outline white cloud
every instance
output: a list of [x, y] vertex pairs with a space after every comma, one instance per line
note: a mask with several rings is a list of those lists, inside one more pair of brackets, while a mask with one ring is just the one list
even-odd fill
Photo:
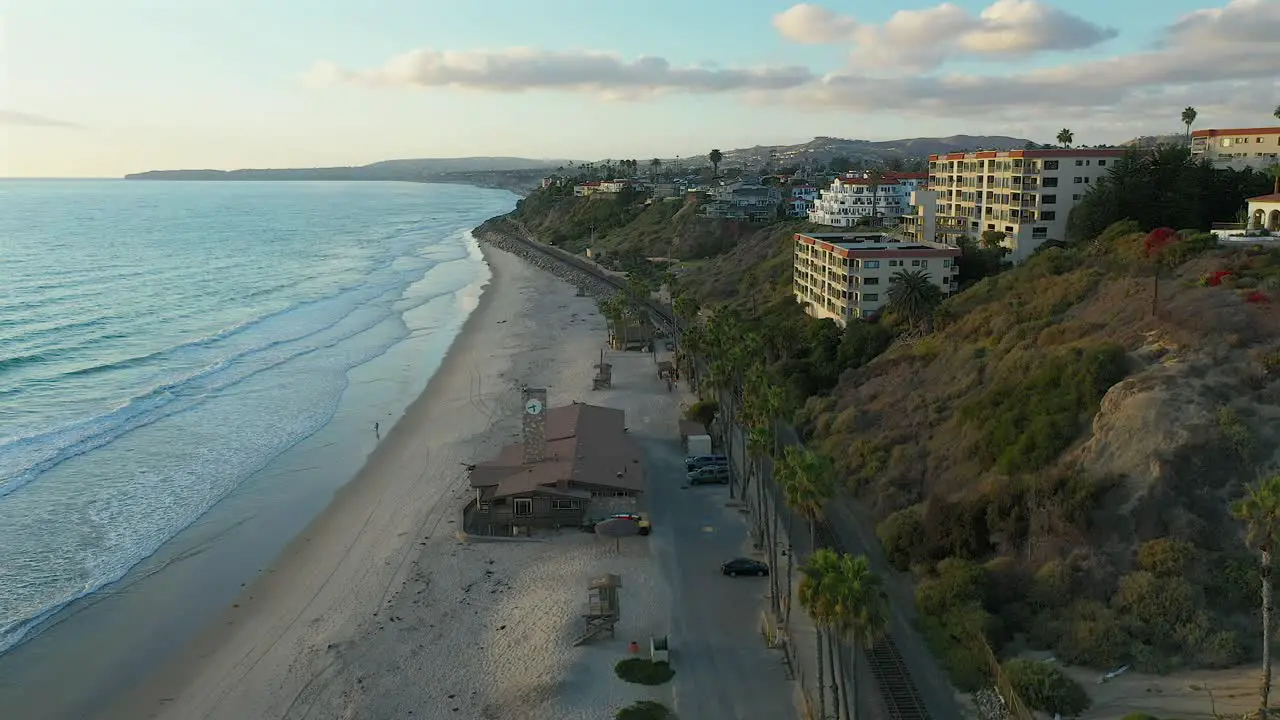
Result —
[[0, 125], [9, 125], [39, 127], [56, 127], [73, 128], [79, 126], [73, 123], [32, 114], [13, 111], [0, 110]]
[[852, 18], [845, 17], [818, 5], [803, 2], [773, 17], [773, 26], [784, 37], [794, 42], [805, 44], [827, 44], [851, 40], [858, 25]]
[[797, 5], [774, 17], [774, 26], [786, 39], [807, 43], [848, 44], [852, 46], [851, 64], [855, 67], [916, 72], [934, 68], [951, 56], [996, 57], [1022, 56], [1045, 51], [1073, 50], [1091, 47], [1116, 36], [1116, 30], [1104, 28], [1036, 0], [996, 0], [976, 17], [951, 1], [920, 10], [898, 10], [882, 25], [861, 24], [854, 19], [813, 4]]
[[814, 80], [813, 72], [803, 67], [725, 68], [679, 67], [660, 57], [643, 57], [628, 61], [614, 54], [582, 51], [553, 52], [524, 48], [511, 48], [497, 51], [470, 51], [462, 52], [419, 49], [394, 57], [381, 67], [373, 70], [355, 70], [342, 68], [329, 63], [317, 63], [308, 76], [308, 82], [318, 85], [349, 84], [382, 87], [450, 87], [497, 92], [518, 92], [534, 90], [555, 90], [592, 93], [617, 97], [635, 97], [663, 92], [718, 93], [754, 90], [784, 90], [797, 87]]
[[[1221, 9], [1198, 11], [1187, 15], [1166, 29], [1164, 40], [1156, 49], [1088, 62], [996, 75], [936, 74], [889, 78], [875, 76], [857, 68], [831, 73], [818, 82], [795, 91], [793, 97], [801, 103], [866, 111], [933, 113], [944, 112], [954, 115], [1030, 114], [1065, 115], [1125, 108], [1126, 112], [1143, 113], [1150, 107], [1167, 114], [1167, 103], [1199, 105], [1219, 103], [1226, 107], [1273, 103], [1280, 80], [1280, 4], [1270, 0], [1234, 0]], [[1258, 110], [1260, 119], [1270, 115], [1270, 108]]]

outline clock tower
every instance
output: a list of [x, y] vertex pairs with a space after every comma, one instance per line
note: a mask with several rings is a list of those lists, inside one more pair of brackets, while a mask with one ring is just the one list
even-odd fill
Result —
[[546, 409], [547, 390], [540, 388], [524, 388], [522, 395], [522, 428], [523, 460], [525, 464], [540, 462], [546, 458]]

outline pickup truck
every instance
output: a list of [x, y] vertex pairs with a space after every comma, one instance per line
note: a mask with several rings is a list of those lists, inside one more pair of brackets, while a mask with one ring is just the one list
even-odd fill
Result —
[[687, 472], [687, 481], [689, 485], [712, 484], [727, 484], [729, 481], [729, 469], [727, 465], [709, 465]]

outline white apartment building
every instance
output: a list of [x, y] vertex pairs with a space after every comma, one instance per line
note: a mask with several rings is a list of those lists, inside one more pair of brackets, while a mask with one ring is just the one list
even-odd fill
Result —
[[820, 192], [817, 188], [811, 185], [792, 185], [790, 189], [787, 211], [788, 216], [795, 217], [807, 218]]
[[1217, 167], [1239, 169], [1249, 168], [1260, 169], [1280, 162], [1280, 127], [1263, 128], [1211, 129], [1192, 131], [1191, 155], [1208, 159]]
[[954, 244], [960, 237], [979, 238], [985, 230], [1004, 233], [1003, 245], [1011, 250], [1009, 260], [1016, 263], [1024, 260], [1048, 239], [1065, 240], [1067, 219], [1071, 209], [1114, 164], [1125, 153], [1123, 149], [1079, 149], [987, 151], [930, 156], [928, 193], [918, 193], [914, 216], [904, 218], [904, 232], [909, 239]]
[[575, 196], [580, 197], [590, 196], [598, 193], [615, 194], [620, 193], [630, 186], [630, 181], [623, 179], [618, 180], [592, 181], [575, 186], [574, 191]]
[[809, 315], [816, 318], [830, 318], [843, 326], [851, 319], [869, 319], [878, 316], [887, 304], [889, 287], [894, 274], [900, 271], [924, 271], [947, 296], [956, 290], [960, 248], [932, 242], [912, 242], [881, 234], [798, 234], [794, 235], [793, 295]]
[[874, 215], [890, 222], [896, 222], [899, 217], [914, 212], [910, 206], [910, 196], [912, 192], [924, 186], [928, 179], [928, 173], [886, 173], [882, 178], [875, 182], [864, 173], [847, 173], [835, 179], [827, 189], [822, 190], [809, 213], [810, 222], [835, 227], [852, 227]]

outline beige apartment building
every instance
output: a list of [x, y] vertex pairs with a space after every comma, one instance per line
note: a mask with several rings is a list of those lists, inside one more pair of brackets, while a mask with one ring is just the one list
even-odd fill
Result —
[[1011, 250], [1009, 261], [1021, 262], [1048, 239], [1064, 240], [1067, 220], [1070, 210], [1124, 153], [1123, 149], [1079, 149], [987, 151], [929, 156], [929, 191], [919, 192], [914, 200], [916, 215], [903, 217], [903, 232], [909, 239], [953, 245], [961, 237], [979, 238], [987, 230], [1005, 233], [1003, 244]]
[[1192, 133], [1191, 150], [1193, 156], [1208, 158], [1216, 167], [1239, 169], [1248, 168], [1260, 169], [1280, 162], [1280, 127], [1263, 128], [1211, 129], [1198, 130]]
[[876, 317], [888, 303], [888, 289], [893, 275], [900, 271], [924, 271], [947, 296], [956, 290], [956, 276], [960, 248], [932, 242], [912, 242], [881, 234], [809, 234], [797, 233], [794, 237], [793, 295], [809, 315], [816, 318], [830, 318], [843, 326], [851, 319], [868, 319]]

